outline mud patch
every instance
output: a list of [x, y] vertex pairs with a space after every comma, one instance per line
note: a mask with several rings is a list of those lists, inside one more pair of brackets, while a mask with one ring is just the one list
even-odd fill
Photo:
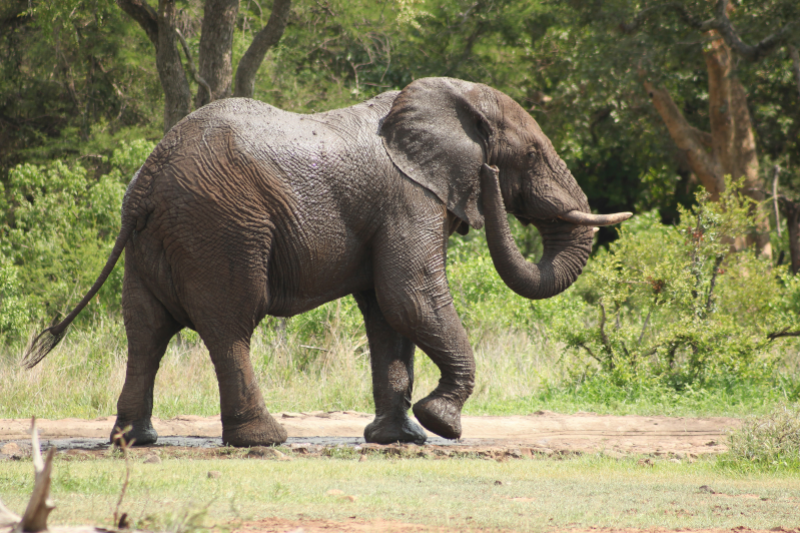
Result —
[[[294, 455], [321, 455], [382, 453], [403, 456], [441, 457], [471, 455], [498, 458], [516, 458], [535, 456], [564, 456], [587, 453], [602, 453], [611, 457], [620, 457], [631, 454], [687, 459], [724, 452], [727, 433], [741, 423], [732, 418], [692, 418], [678, 417], [606, 416], [580, 412], [570, 416], [544, 411], [525, 416], [466, 416], [461, 420], [465, 437], [457, 442], [430, 435], [425, 446], [403, 445], [379, 446], [365, 443], [362, 436], [365, 427], [372, 419], [371, 415], [349, 411], [307, 413], [281, 413], [275, 416], [286, 428], [290, 438], [281, 448]], [[171, 456], [218, 457], [245, 457], [246, 453], [222, 446], [220, 418], [186, 415], [167, 420], [153, 418], [153, 424], [160, 436], [155, 445], [140, 448]], [[90, 456], [110, 453], [108, 438], [115, 421], [115, 417], [103, 417], [93, 420], [71, 419], [38, 421], [43, 447], [55, 446], [61, 452], [84, 452]], [[29, 419], [6, 419], [0, 421], [0, 459], [26, 456], [29, 452]]]

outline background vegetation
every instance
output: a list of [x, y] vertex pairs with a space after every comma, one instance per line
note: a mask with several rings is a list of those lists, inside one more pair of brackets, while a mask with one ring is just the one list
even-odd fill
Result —
[[[514, 296], [496, 275], [481, 231], [451, 239], [448, 271], [453, 297], [476, 350], [479, 382], [468, 409], [474, 412], [528, 412], [540, 408], [633, 412], [739, 414], [763, 410], [780, 400], [797, 401], [800, 391], [800, 359], [792, 334], [799, 330], [800, 283], [788, 267], [791, 223], [771, 210], [772, 176], [777, 174], [787, 207], [800, 195], [800, 59], [795, 62], [797, 41], [800, 8], [791, 0], [729, 5], [723, 20], [717, 8], [729, 4], [682, 0], [662, 10], [660, 2], [484, 0], [298, 0], [291, 4], [281, 40], [268, 51], [255, 79], [253, 97], [287, 110], [307, 113], [347, 106], [424, 76], [452, 76], [488, 84], [505, 92], [530, 111], [554, 143], [598, 212], [632, 210], [638, 215], [619, 229], [602, 229], [596, 251], [576, 285], [555, 299], [533, 302]], [[30, 334], [72, 307], [95, 279], [118, 231], [120, 202], [128, 180], [160, 139], [165, 123], [165, 90], [158, 56], [146, 30], [111, 0], [9, 1], [0, 6], [0, 380], [0, 416], [94, 416], [112, 413], [124, 370], [125, 339], [119, 312], [122, 263], [78, 321], [64, 344], [33, 372], [22, 372], [15, 367]], [[367, 346], [358, 309], [349, 297], [288, 320], [266, 319], [254, 337], [254, 361], [271, 409], [370, 408]], [[703, 169], [693, 163], [690, 139], [712, 139], [702, 150], [717, 154], [717, 95], [709, 60], [729, 53], [728, 75], [743, 87], [754, 147], [758, 178], [732, 171], [723, 192], [703, 189]], [[219, 412], [213, 372], [196, 335], [186, 330], [173, 343], [157, 385], [156, 414]], [[187, 85], [199, 95], [205, 90], [189, 72], [189, 57], [202, 60], [203, 1], [162, 1], [154, 9], [174, 8], [173, 22], [188, 44], [180, 51]], [[241, 0], [233, 25], [231, 52], [233, 73], [278, 2]], [[780, 39], [752, 61], [734, 49], [720, 50], [719, 30], [698, 29], [694, 21], [731, 20], [747, 44]], [[540, 245], [535, 231], [514, 225], [515, 238], [528, 257], [535, 260]], [[747, 244], [749, 235], [766, 224], [774, 253], [757, 255]], [[420, 354], [417, 390], [424, 396], [438, 377], [431, 363]], [[678, 116], [661, 112], [671, 102]], [[42, 392], [57, 386], [61, 396]], [[676, 135], [676, 124], [691, 133]], [[764, 194], [753, 201], [752, 187]]]

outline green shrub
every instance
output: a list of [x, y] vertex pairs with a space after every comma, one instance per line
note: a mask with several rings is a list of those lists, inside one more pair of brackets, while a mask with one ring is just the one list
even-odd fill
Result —
[[599, 372], [612, 377], [617, 384], [639, 381], [660, 381], [679, 391], [689, 386], [726, 385], [738, 380], [763, 380], [773, 375], [781, 345], [771, 333], [798, 329], [798, 281], [791, 277], [777, 275], [769, 261], [755, 256], [752, 249], [731, 253], [732, 242], [744, 237], [753, 224], [751, 200], [737, 193], [737, 185], [730, 183], [719, 202], [711, 202], [707, 194], [699, 193], [697, 207], [681, 211], [681, 225], [663, 226], [655, 212], [638, 215], [622, 227], [619, 239], [612, 243], [608, 251], [598, 253], [575, 286], [588, 305], [589, 314], [560, 326], [557, 333], [569, 347], [579, 351], [595, 363]]
[[29, 305], [22, 292], [22, 288], [18, 278], [18, 268], [0, 254], [0, 339], [7, 338], [17, 338], [26, 332], [30, 318], [30, 312]]
[[[8, 194], [0, 207], [0, 254], [4, 271], [3, 304], [0, 325], [0, 339], [11, 340], [21, 333], [18, 317], [22, 308], [30, 321], [48, 321], [73, 307], [94, 281], [105, 263], [118, 233], [120, 224], [120, 207], [127, 183], [155, 145], [145, 140], [122, 144], [104, 162], [111, 170], [98, 178], [91, 176], [85, 167], [77, 163], [70, 165], [58, 160], [45, 165], [21, 164], [10, 171], [8, 183]], [[86, 321], [95, 312], [105, 313], [118, 309], [122, 282], [121, 260], [95, 300], [78, 320]], [[19, 294], [25, 294], [25, 303], [13, 299]]]

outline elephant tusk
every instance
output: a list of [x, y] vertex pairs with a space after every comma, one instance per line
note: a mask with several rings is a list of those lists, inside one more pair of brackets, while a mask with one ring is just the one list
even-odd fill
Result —
[[625, 212], [603, 215], [596, 215], [576, 210], [558, 216], [558, 218], [576, 225], [587, 226], [607, 226], [616, 224], [624, 221], [628, 219], [632, 216], [632, 212]]

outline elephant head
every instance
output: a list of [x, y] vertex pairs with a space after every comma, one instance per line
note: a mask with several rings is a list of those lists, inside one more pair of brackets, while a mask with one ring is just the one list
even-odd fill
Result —
[[[449, 78], [425, 78], [413, 82], [400, 92], [380, 127], [385, 147], [392, 161], [406, 176], [433, 192], [447, 207], [449, 211], [468, 225], [478, 229], [486, 223], [487, 239], [495, 267], [506, 284], [517, 293], [531, 299], [548, 298], [561, 292], [572, 284], [585, 266], [591, 247], [594, 226], [615, 224], [629, 218], [632, 214], [592, 215], [585, 195], [547, 137], [533, 118], [508, 96], [487, 86]], [[536, 265], [525, 260], [511, 238], [505, 212], [511, 213], [524, 224], [533, 224], [541, 233], [544, 245], [544, 255]]]

